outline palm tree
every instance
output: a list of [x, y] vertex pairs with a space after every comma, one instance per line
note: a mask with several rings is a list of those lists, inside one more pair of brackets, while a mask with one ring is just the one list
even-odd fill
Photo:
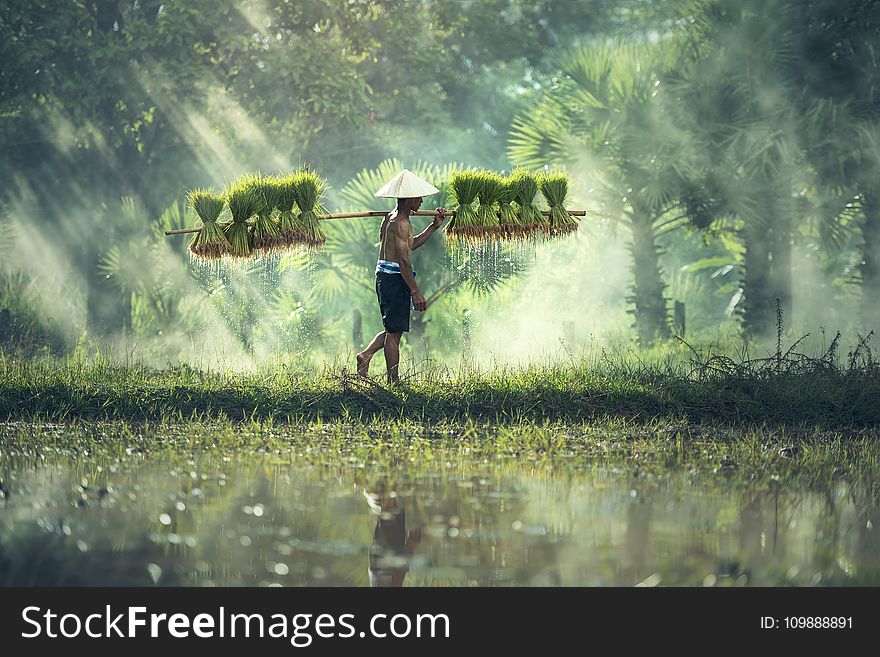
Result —
[[793, 14], [799, 47], [797, 65], [791, 67], [790, 75], [802, 91], [794, 98], [802, 117], [801, 128], [809, 159], [825, 189], [837, 194], [847, 209], [857, 208], [862, 214], [861, 236], [863, 244], [858, 275], [862, 288], [863, 302], [861, 306], [863, 318], [873, 324], [880, 324], [877, 300], [880, 296], [880, 186], [876, 183], [880, 157], [880, 53], [876, 38], [880, 25], [880, 4], [863, 0], [812, 0]]
[[[152, 230], [148, 229], [142, 213], [133, 199], [124, 196], [120, 203], [121, 211], [119, 215], [128, 238], [112, 246], [100, 260], [98, 268], [116, 287], [130, 310], [131, 327], [136, 333], [157, 335], [168, 334], [174, 329], [179, 319], [179, 306], [186, 293], [187, 285], [186, 271], [178, 266], [178, 260], [172, 253], [167, 241], [160, 241]], [[166, 209], [160, 223], [176, 228], [185, 226], [185, 214], [181, 204], [176, 202]]]
[[699, 0], [691, 13], [696, 17], [686, 34], [685, 56], [671, 77], [670, 85], [676, 95], [679, 121], [716, 184], [716, 216], [722, 218], [722, 227], [735, 230], [743, 243], [741, 314], [746, 335], [757, 335], [769, 332], [774, 324], [777, 298], [788, 312], [792, 306], [791, 256], [799, 204], [792, 192], [805, 186], [804, 160], [796, 129], [798, 117], [790, 100], [795, 89], [787, 73], [796, 56], [789, 20], [794, 9], [783, 2], [768, 3], [746, 0], [733, 7]]
[[863, 311], [866, 321], [870, 322], [872, 328], [880, 328], [880, 262], [880, 186], [877, 182], [877, 171], [880, 166], [880, 130], [875, 123], [865, 124], [860, 129], [861, 142], [864, 146], [860, 153], [863, 162], [864, 174], [857, 179], [861, 207], [864, 217], [862, 226], [863, 252], [859, 274], [862, 287]]
[[625, 226], [630, 231], [633, 283], [631, 301], [639, 343], [648, 344], [671, 335], [658, 238], [665, 233], [683, 227], [687, 219], [703, 216], [685, 202], [689, 196], [693, 207], [700, 191], [693, 173], [687, 170], [689, 144], [669, 128], [663, 107], [663, 78], [676, 52], [667, 45], [639, 46], [617, 44], [611, 46], [595, 45], [582, 48], [561, 61], [560, 78], [539, 103], [516, 118], [511, 129], [508, 152], [511, 161], [532, 168], [562, 163], [579, 174], [584, 172], [595, 181], [604, 218]]
[[[789, 313], [792, 308], [792, 249], [799, 234], [819, 243], [828, 268], [840, 277], [850, 277], [853, 269], [843, 248], [851, 246], [858, 226], [853, 214], [861, 210], [865, 218], [860, 232], [865, 244], [860, 270], [865, 297], [880, 294], [880, 249], [880, 213], [880, 203], [873, 202], [877, 164], [877, 75], [880, 52], [872, 40], [880, 22], [880, 6], [863, 1], [812, 0], [808, 2], [745, 0], [734, 5], [696, 0], [688, 13], [695, 18], [687, 30], [689, 58], [678, 68], [672, 86], [682, 101], [682, 123], [700, 148], [720, 184], [718, 215], [722, 218], [721, 227], [735, 230], [743, 244], [743, 329], [748, 336], [765, 333], [773, 327], [777, 298]], [[876, 304], [862, 303], [866, 316]]]

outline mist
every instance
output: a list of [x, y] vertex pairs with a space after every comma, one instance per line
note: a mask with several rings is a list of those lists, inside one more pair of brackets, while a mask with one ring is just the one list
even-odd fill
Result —
[[[206, 185], [218, 190], [244, 171], [285, 172], [310, 164], [331, 183], [326, 205], [332, 210], [386, 210], [386, 199], [370, 199], [362, 181], [389, 161], [436, 177], [455, 164], [508, 172], [515, 167], [566, 169], [573, 182], [567, 206], [588, 211], [574, 236], [499, 247], [495, 265], [461, 274], [438, 235], [412, 258], [427, 296], [439, 295], [403, 343], [407, 371], [570, 362], [611, 352], [686, 351], [677, 338], [731, 352], [775, 348], [778, 298], [787, 343], [810, 333], [799, 349], [821, 351], [840, 330], [847, 348], [880, 324], [875, 308], [880, 285], [880, 217], [874, 194], [877, 166], [876, 60], [868, 37], [875, 11], [844, 3], [836, 9], [856, 16], [849, 29], [829, 24], [822, 5], [793, 19], [796, 2], [747, 3], [725, 12], [722, 3], [657, 2], [620, 12], [619, 3], [522, 1], [373, 4], [224, 2], [192, 17], [171, 6], [122, 1], [110, 9], [67, 8], [48, 18], [24, 3], [14, 3], [0, 21], [9, 66], [0, 100], [0, 166], [5, 182], [0, 194], [1, 349], [25, 356], [98, 356], [156, 367], [181, 366], [252, 371], [280, 367], [295, 375], [316, 369], [354, 369], [354, 355], [382, 326], [373, 288], [379, 219], [324, 221], [329, 240], [321, 253], [298, 253], [237, 264], [199, 265], [187, 255], [188, 236], [164, 237], [163, 230], [195, 226], [199, 220], [182, 204], [187, 190]], [[49, 37], [72, 30], [66, 51]], [[425, 209], [449, 203], [448, 198], [425, 199]], [[92, 26], [99, 38], [87, 39], [79, 24]], [[684, 310], [685, 330], [676, 321], [676, 303]], [[505, 27], [487, 40], [500, 14]], [[150, 36], [156, 23], [164, 26], [166, 37]], [[821, 31], [840, 31], [816, 44]]]

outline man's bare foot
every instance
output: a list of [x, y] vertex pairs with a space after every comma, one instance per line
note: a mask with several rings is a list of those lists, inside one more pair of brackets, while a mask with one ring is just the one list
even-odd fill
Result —
[[368, 378], [369, 367], [371, 360], [371, 355], [365, 352], [361, 352], [356, 355], [357, 367], [357, 371], [359, 375], [365, 378]]

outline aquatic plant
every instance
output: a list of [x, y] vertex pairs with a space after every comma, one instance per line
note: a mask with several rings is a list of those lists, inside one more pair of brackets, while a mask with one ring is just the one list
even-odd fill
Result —
[[298, 210], [296, 203], [296, 174], [289, 174], [277, 179], [280, 190], [279, 209], [279, 231], [282, 245], [287, 248], [294, 248], [301, 245], [306, 244], [306, 237], [301, 225], [297, 220]]
[[578, 222], [569, 214], [565, 206], [571, 181], [566, 173], [557, 171], [544, 173], [539, 179], [540, 191], [549, 205], [550, 215], [550, 223], [548, 235], [555, 236], [575, 231], [579, 228]]
[[259, 209], [255, 215], [252, 227], [253, 243], [253, 250], [264, 253], [271, 253], [284, 244], [279, 223], [275, 216], [281, 203], [284, 191], [278, 178], [260, 176], [253, 181], [254, 191], [260, 199]]
[[539, 191], [537, 174], [522, 168], [518, 168], [513, 171], [510, 177], [511, 183], [514, 189], [514, 197], [518, 210], [518, 217], [520, 226], [519, 231], [525, 236], [533, 235], [539, 232], [549, 230], [549, 223], [540, 211], [535, 203], [535, 199]]
[[256, 190], [256, 182], [257, 176], [253, 174], [247, 174], [229, 184], [224, 193], [233, 221], [225, 227], [225, 234], [230, 246], [228, 255], [234, 258], [245, 258], [250, 257], [252, 250], [252, 236], [247, 221], [260, 211], [262, 202]]
[[478, 194], [479, 204], [476, 211], [477, 223], [479, 230], [478, 239], [482, 241], [503, 237], [503, 233], [500, 227], [498, 216], [498, 204], [503, 194], [503, 180], [499, 174], [486, 170], [478, 172]]
[[196, 214], [202, 222], [202, 229], [195, 234], [188, 247], [194, 258], [202, 260], [217, 259], [229, 252], [230, 246], [222, 229], [218, 224], [218, 220], [223, 211], [225, 203], [223, 198], [210, 189], [198, 188], [187, 193], [187, 202], [189, 206]]
[[499, 194], [498, 204], [499, 234], [508, 239], [521, 239], [526, 234], [523, 226], [520, 222], [518, 214], [513, 204], [515, 200], [516, 192], [516, 187], [514, 181], [508, 176], [502, 180], [501, 190]]
[[482, 236], [476, 211], [474, 206], [480, 190], [480, 172], [473, 169], [453, 171], [450, 181], [450, 193], [454, 202], [455, 215], [450, 221], [446, 229], [447, 238], [453, 240], [476, 241]]
[[327, 182], [311, 169], [307, 168], [296, 173], [293, 177], [290, 188], [292, 190], [295, 202], [300, 212], [295, 214], [293, 220], [295, 231], [301, 236], [303, 244], [310, 248], [319, 248], [325, 243], [326, 237], [319, 223], [318, 215], [325, 212], [321, 203], [328, 187]]

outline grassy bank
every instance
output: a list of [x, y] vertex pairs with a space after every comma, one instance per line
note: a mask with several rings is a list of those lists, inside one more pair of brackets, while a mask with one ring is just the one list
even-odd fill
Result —
[[277, 369], [260, 374], [216, 373], [181, 368], [164, 370], [122, 366], [105, 361], [69, 361], [59, 362], [0, 359], [0, 419], [91, 420], [206, 420], [222, 418], [292, 423], [339, 419], [403, 418], [425, 422], [458, 422], [471, 420], [510, 423], [529, 421], [578, 422], [618, 417], [643, 424], [660, 418], [695, 423], [843, 428], [876, 427], [880, 422], [880, 370], [870, 357], [841, 364], [830, 358], [811, 358], [781, 354], [767, 359], [738, 362], [719, 356], [699, 356], [686, 363], [656, 365], [613, 360], [539, 368], [501, 369], [488, 373], [466, 371], [418, 376], [393, 389], [346, 374], [324, 373], [304, 376]]

